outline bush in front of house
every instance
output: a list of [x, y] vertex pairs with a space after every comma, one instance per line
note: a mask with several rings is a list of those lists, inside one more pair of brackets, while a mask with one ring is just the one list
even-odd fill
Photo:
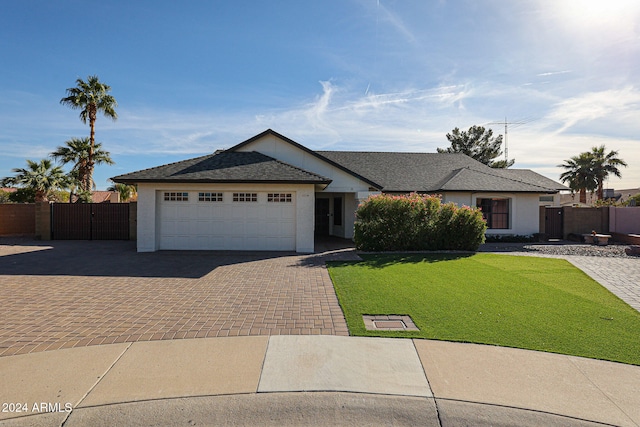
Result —
[[449, 250], [468, 250], [475, 251], [484, 240], [486, 225], [479, 208], [459, 207], [452, 203], [442, 204], [439, 196], [425, 196], [413, 193], [405, 196], [380, 195], [372, 196], [360, 205], [356, 213], [356, 218], [354, 239], [357, 249], [366, 251]]
[[448, 224], [447, 231], [449, 234], [449, 238], [443, 242], [443, 249], [450, 250], [466, 250], [475, 251], [485, 241], [485, 232], [487, 227], [482, 215], [480, 209], [466, 206], [458, 207], [454, 204], [450, 203], [455, 208], [455, 212]]

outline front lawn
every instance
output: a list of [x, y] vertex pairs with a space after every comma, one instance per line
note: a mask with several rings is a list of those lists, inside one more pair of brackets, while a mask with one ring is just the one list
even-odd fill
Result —
[[[351, 335], [434, 339], [489, 344], [573, 355], [640, 365], [640, 314], [578, 269], [565, 260], [530, 257], [487, 254], [463, 255], [441, 254], [384, 255], [362, 255], [363, 262], [329, 262], [329, 271], [346, 318]], [[420, 332], [366, 331], [362, 314], [385, 314], [410, 315]]]

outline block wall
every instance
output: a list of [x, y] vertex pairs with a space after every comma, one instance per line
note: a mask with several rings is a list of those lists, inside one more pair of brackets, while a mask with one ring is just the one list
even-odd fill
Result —
[[0, 235], [6, 236], [9, 235], [35, 235], [35, 204], [0, 204]]

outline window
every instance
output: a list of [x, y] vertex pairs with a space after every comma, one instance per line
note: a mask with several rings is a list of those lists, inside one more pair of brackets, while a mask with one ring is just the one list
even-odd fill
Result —
[[334, 197], [334, 214], [333, 218], [335, 227], [336, 226], [341, 226], [342, 224], [342, 197]]
[[167, 201], [188, 201], [188, 193], [186, 192], [164, 192], [164, 200]]
[[484, 220], [486, 221], [488, 229], [509, 229], [509, 199], [487, 198], [479, 199], [476, 201], [476, 206], [480, 208], [482, 212]]
[[200, 192], [198, 200], [201, 202], [222, 202], [223, 200], [223, 193]]
[[540, 196], [539, 199], [540, 202], [553, 202], [554, 200], [554, 196], [550, 195], [551, 196]]
[[268, 197], [267, 201], [269, 202], [280, 203], [291, 203], [292, 201], [292, 193], [268, 193]]
[[233, 202], [257, 202], [257, 193], [233, 193]]

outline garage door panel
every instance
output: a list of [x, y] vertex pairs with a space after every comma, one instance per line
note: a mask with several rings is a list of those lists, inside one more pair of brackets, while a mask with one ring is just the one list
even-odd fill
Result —
[[281, 221], [269, 220], [265, 222], [265, 227], [273, 231], [273, 235], [277, 237], [282, 236], [295, 236], [295, 230], [293, 227], [294, 223], [291, 221]]
[[208, 220], [213, 217], [221, 215], [215, 211], [217, 211], [213, 206], [201, 205], [197, 205], [196, 208], [196, 218], [204, 220]]
[[163, 220], [174, 220], [179, 217], [178, 216], [178, 212], [177, 207], [169, 205], [166, 205], [162, 207], [164, 212], [163, 213]]
[[200, 219], [197, 221], [195, 221], [192, 229], [189, 234], [195, 234], [195, 237], [199, 239], [213, 234], [213, 228], [214, 224], [212, 222]]
[[175, 234], [176, 229], [175, 231], [174, 223], [173, 221], [163, 220], [162, 220], [160, 224], [160, 228], [165, 236], [165, 237], [169, 237], [171, 235]]
[[264, 239], [262, 239], [256, 236], [249, 236], [245, 237], [244, 242], [243, 241], [244, 246], [252, 248], [258, 248], [263, 247], [264, 243]]
[[295, 239], [291, 238], [273, 237], [265, 238], [265, 243], [274, 250], [290, 250], [291, 245], [295, 243]]
[[176, 220], [175, 223], [176, 234], [182, 237], [191, 236], [195, 236], [195, 230], [197, 226], [197, 222], [189, 218], [185, 219]]
[[210, 225], [211, 237], [218, 237], [224, 234], [228, 226], [224, 221], [218, 219], [210, 221]]
[[230, 236], [228, 237], [240, 236], [244, 234], [244, 223], [237, 220], [230, 220], [227, 224], [228, 228], [229, 229], [225, 230], [224, 234]]
[[278, 206], [269, 206], [266, 210], [264, 218], [268, 219], [269, 220], [278, 220], [282, 217], [283, 213], [283, 209]]
[[265, 212], [265, 211], [264, 207], [256, 206], [248, 206], [245, 211], [245, 217], [249, 219], [252, 219], [256, 221], [261, 218], [264, 218]]
[[197, 236], [194, 240], [194, 249], [200, 250], [204, 250], [208, 248], [210, 245], [210, 240], [208, 236]]
[[295, 250], [296, 243], [295, 234], [295, 197], [289, 202], [267, 202], [267, 193], [258, 193], [258, 202], [233, 202], [232, 193], [225, 193], [222, 201], [199, 201], [197, 192], [190, 192], [188, 201], [164, 201], [161, 196], [158, 210], [160, 229], [160, 249], [238, 250]]
[[249, 238], [253, 236], [257, 237], [259, 234], [261, 230], [261, 228], [257, 219], [250, 219], [246, 222], [245, 223], [245, 227], [244, 232], [247, 236]]
[[179, 206], [175, 206], [175, 214], [174, 218], [176, 218], [182, 220], [187, 220], [194, 219], [196, 216], [192, 206], [188, 205], [177, 205]]

